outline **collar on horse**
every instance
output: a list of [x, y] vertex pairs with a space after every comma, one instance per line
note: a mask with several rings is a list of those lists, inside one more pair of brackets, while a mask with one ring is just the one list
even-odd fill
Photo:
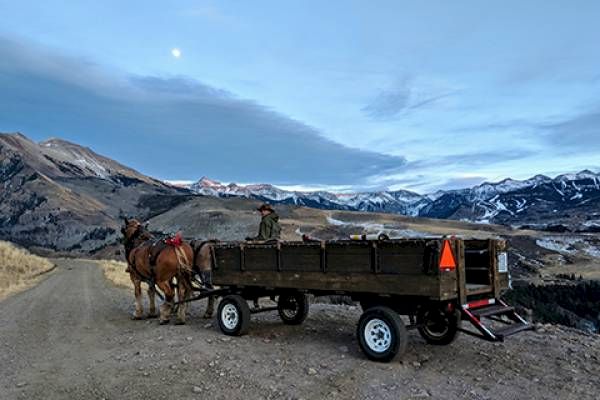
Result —
[[[151, 238], [152, 238], [152, 235], [144, 229], [140, 223], [132, 235], [124, 239], [125, 254], [129, 265], [129, 268], [144, 281], [149, 284], [154, 285], [154, 274], [155, 276], [153, 265], [150, 265], [151, 275], [150, 277], [147, 277], [143, 274], [139, 272], [135, 265], [135, 254], [133, 261], [129, 263], [129, 258], [132, 251], [137, 247], [141, 246]], [[141, 237], [145, 233], [147, 233], [149, 237], [145, 239]]]

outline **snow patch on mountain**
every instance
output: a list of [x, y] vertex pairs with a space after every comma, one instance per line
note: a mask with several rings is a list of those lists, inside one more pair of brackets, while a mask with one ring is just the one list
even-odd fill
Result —
[[404, 190], [350, 193], [352, 192], [337, 193], [323, 190], [311, 191], [285, 190], [269, 184], [256, 184], [242, 185], [234, 183], [225, 184], [205, 177], [190, 185], [189, 189], [199, 194], [222, 197], [236, 196], [283, 204], [290, 204], [325, 209], [382, 212], [413, 216], [460, 220], [483, 223], [496, 223], [512, 225], [527, 224], [554, 223], [551, 219], [558, 221], [561, 217], [570, 218], [569, 210], [573, 209], [575, 214], [582, 215], [600, 201], [600, 174], [585, 170], [575, 174], [565, 174], [552, 178], [540, 174], [526, 180], [506, 179], [496, 183], [485, 182], [475, 187], [457, 190], [441, 191], [424, 195]]
[[588, 256], [596, 258], [600, 258], [600, 240], [596, 237], [592, 236], [586, 237], [562, 236], [555, 236], [551, 237], [547, 237], [536, 240], [536, 244], [539, 246], [549, 250], [555, 251], [562, 254], [572, 255], [580, 252]]

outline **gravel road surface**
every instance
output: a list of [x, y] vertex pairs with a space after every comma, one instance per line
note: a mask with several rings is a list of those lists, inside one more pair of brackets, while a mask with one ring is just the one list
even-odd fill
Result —
[[116, 288], [103, 277], [101, 269], [94, 264], [79, 260], [57, 260], [59, 267], [35, 287], [0, 302], [0, 399], [257, 399], [418, 399], [600, 399], [600, 336], [549, 326], [509, 338], [505, 344], [489, 343], [462, 335], [451, 346], [435, 347], [426, 345], [416, 332], [410, 332], [409, 350], [403, 359], [387, 364], [370, 363], [359, 351], [355, 337], [355, 328], [360, 312], [356, 307], [315, 304], [303, 326], [284, 326], [275, 313], [254, 315], [248, 336], [233, 338], [222, 335], [214, 322], [201, 319], [205, 302], [194, 303], [187, 326], [159, 326], [157, 320], [133, 321], [128, 318], [133, 309], [133, 292]]

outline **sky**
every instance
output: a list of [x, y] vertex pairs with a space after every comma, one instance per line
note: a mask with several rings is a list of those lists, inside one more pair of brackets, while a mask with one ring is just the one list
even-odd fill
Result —
[[154, 177], [172, 180], [196, 180], [203, 176], [227, 182], [274, 184], [285, 188], [348, 191], [407, 189], [421, 193], [471, 186], [488, 181], [600, 169], [600, 2], [544, 0], [490, 2], [474, 1], [209, 1], [0, 1], [0, 132], [20, 132], [35, 140], [57, 137], [76, 142]]

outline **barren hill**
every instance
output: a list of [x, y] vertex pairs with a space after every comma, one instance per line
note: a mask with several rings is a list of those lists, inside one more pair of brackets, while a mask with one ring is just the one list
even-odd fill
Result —
[[20, 133], [12, 134], [0, 134], [0, 184], [2, 188], [0, 195], [0, 237], [25, 245], [63, 251], [76, 250], [91, 252], [116, 239], [118, 224], [117, 220], [120, 215], [147, 214], [152, 211], [148, 205], [156, 205], [155, 197], [185, 194], [183, 190], [175, 188], [141, 174], [114, 161], [95, 153], [91, 150], [56, 138], [37, 144]]

